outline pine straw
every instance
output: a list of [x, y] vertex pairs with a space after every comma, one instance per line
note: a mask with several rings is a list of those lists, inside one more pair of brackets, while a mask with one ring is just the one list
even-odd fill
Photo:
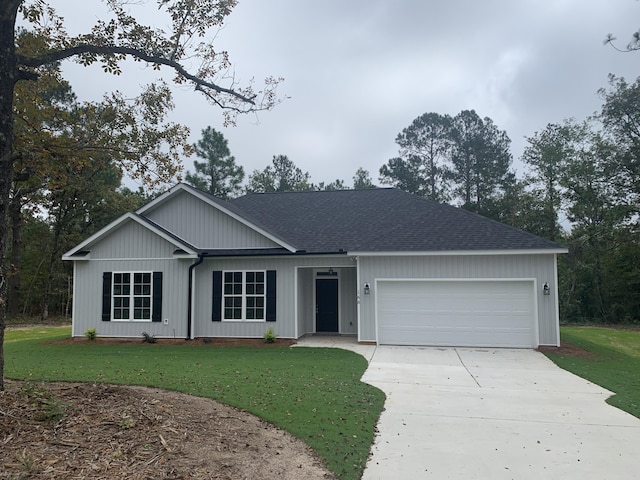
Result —
[[57, 383], [37, 384], [8, 381], [0, 395], [0, 478], [5, 479], [111, 479], [115, 478], [140, 479], [300, 479], [323, 479], [334, 478], [306, 444], [251, 415], [208, 399], [150, 388], [76, 383]]

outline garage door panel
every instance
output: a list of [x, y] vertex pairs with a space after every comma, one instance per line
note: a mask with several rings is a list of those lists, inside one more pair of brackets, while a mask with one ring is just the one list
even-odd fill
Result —
[[536, 345], [533, 297], [533, 285], [531, 281], [392, 281], [379, 283], [377, 289], [378, 341], [382, 344], [417, 345], [531, 347]]

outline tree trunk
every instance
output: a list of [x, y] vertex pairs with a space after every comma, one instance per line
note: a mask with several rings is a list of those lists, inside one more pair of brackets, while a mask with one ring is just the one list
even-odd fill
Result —
[[21, 204], [21, 198], [14, 189], [14, 193], [9, 206], [9, 216], [11, 224], [11, 238], [12, 246], [11, 250], [10, 271], [8, 281], [7, 304], [7, 313], [9, 317], [16, 317], [19, 313], [21, 301], [20, 288], [20, 278], [22, 246], [21, 229], [22, 225]]
[[12, 150], [13, 132], [13, 93], [15, 84], [18, 78], [15, 53], [15, 23], [18, 7], [22, 0], [3, 1], [0, 7], [0, 390], [4, 390], [4, 334], [6, 325], [7, 273], [6, 255], [7, 251], [8, 227], [7, 218], [13, 172]]

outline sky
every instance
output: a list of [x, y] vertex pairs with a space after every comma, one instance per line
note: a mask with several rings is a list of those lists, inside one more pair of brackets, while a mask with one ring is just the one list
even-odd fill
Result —
[[[398, 153], [395, 136], [419, 116], [428, 112], [453, 115], [470, 108], [483, 117], [488, 117], [511, 138], [514, 170], [522, 172], [521, 156], [529, 136], [567, 118], [585, 119], [603, 105], [597, 89], [607, 86], [609, 73], [634, 81], [640, 74], [640, 53], [621, 53], [602, 43], [609, 32], [618, 38], [618, 44], [623, 47], [640, 26], [640, 1], [631, 0], [241, 0], [214, 39], [218, 48], [229, 51], [237, 82], [245, 83], [254, 78], [258, 85], [268, 76], [285, 77], [278, 91], [284, 101], [273, 110], [239, 118], [236, 127], [224, 127], [221, 112], [208, 104], [197, 92], [179, 87], [175, 92], [176, 107], [170, 119], [188, 126], [194, 143], [208, 125], [223, 133], [237, 162], [249, 174], [270, 164], [274, 155], [287, 155], [301, 170], [309, 172], [314, 183], [343, 179], [348, 187], [357, 168], [366, 168], [377, 185], [379, 168]], [[68, 63], [63, 71], [80, 99], [96, 99], [115, 88], [123, 91], [155, 80], [156, 73], [137, 64], [118, 78]], [[100, 8], [81, 12], [77, 0], [51, 1], [68, 20], [70, 33], [81, 31], [100, 15]], [[147, 7], [150, 24], [155, 20], [155, 4]], [[185, 159], [185, 170], [193, 170], [192, 159]]]

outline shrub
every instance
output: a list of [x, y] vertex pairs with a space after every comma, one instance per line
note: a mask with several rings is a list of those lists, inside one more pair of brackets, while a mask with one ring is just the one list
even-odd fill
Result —
[[91, 329], [87, 329], [84, 334], [86, 338], [90, 341], [92, 341], [96, 339], [97, 337], [97, 330], [94, 328], [89, 328]]
[[277, 340], [277, 336], [274, 332], [272, 327], [271, 327], [263, 334], [263, 339], [265, 343], [273, 343]]

